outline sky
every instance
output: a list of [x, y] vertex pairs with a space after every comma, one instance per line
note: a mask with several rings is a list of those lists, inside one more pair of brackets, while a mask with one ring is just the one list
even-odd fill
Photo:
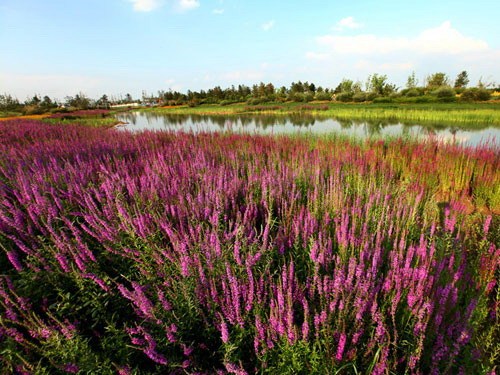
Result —
[[94, 99], [101, 96], [120, 97], [129, 93], [135, 98], [161, 90], [196, 91], [213, 87], [272, 82], [276, 87], [299, 81], [313, 82], [318, 86], [335, 88], [343, 78], [365, 82], [371, 73], [387, 75], [388, 81], [402, 88], [413, 71], [421, 85], [431, 73], [445, 72], [453, 82], [460, 71], [467, 70], [472, 85], [476, 85], [479, 79], [486, 83], [500, 83], [500, 39], [499, 35], [500, 4], [499, 0], [453, 1], [444, 0], [394, 1], [251, 0], [0, 0], [0, 94], [7, 93], [22, 101], [36, 94], [61, 100], [80, 92]]

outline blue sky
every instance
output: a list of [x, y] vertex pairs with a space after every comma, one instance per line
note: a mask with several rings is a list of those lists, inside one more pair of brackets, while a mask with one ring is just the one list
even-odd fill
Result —
[[36, 93], [60, 99], [81, 92], [91, 97], [124, 95], [129, 93], [138, 98], [144, 90], [149, 93], [170, 89], [182, 91], [206, 89], [218, 85], [224, 88], [232, 85], [271, 82], [279, 86], [300, 80], [334, 88], [344, 77], [364, 82], [370, 73], [386, 74], [391, 82], [402, 87], [413, 70], [421, 83], [432, 72], [446, 72], [453, 81], [460, 71], [467, 70], [473, 85], [482, 77], [483, 81], [500, 83], [500, 41], [498, 30], [500, 3], [496, 0], [456, 1], [330, 1], [308, 0], [301, 1], [177, 0], [0, 0], [0, 93], [9, 93], [23, 100]]

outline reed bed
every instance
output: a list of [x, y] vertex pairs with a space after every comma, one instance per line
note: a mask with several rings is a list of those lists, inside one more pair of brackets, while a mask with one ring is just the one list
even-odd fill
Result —
[[499, 242], [500, 176], [498, 144], [491, 143], [471, 148], [433, 142], [419, 143], [402, 139], [357, 141], [336, 137], [275, 137], [237, 134], [131, 133], [72, 125], [56, 126], [32, 120], [0, 122], [0, 318], [0, 360], [6, 373], [191, 373], [248, 374], [252, 373], [493, 374], [499, 359], [499, 296], [500, 251]]
[[407, 109], [403, 107], [397, 108], [355, 108], [354, 106], [351, 108], [335, 108], [328, 111], [320, 112], [313, 111], [315, 115], [330, 116], [340, 119], [348, 120], [353, 119], [376, 120], [392, 119], [406, 122], [425, 123], [437, 123], [466, 125], [483, 124], [500, 125], [500, 118], [499, 111], [494, 109], [451, 109], [441, 110], [437, 108], [431, 110], [427, 109]]
[[298, 103], [282, 103], [278, 105], [270, 104], [252, 106], [237, 104], [227, 106], [207, 105], [196, 107], [178, 107], [166, 109], [152, 109], [148, 111], [167, 114], [212, 115], [233, 115], [244, 114], [277, 115], [306, 114], [324, 118], [334, 118], [342, 120], [389, 121], [424, 124], [452, 124], [469, 127], [500, 126], [500, 111], [497, 104], [446, 104], [441, 103], [429, 104], [343, 104], [315, 103], [306, 105]]

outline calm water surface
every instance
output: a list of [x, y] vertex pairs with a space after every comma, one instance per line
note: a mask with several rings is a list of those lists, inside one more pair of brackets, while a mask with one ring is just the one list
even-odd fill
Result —
[[383, 122], [341, 121], [333, 119], [315, 118], [311, 116], [284, 116], [262, 115], [222, 116], [186, 115], [167, 115], [148, 112], [128, 112], [116, 115], [118, 119], [126, 124], [120, 125], [120, 129], [131, 131], [153, 130], [158, 131], [176, 131], [199, 132], [230, 131], [262, 134], [307, 133], [318, 134], [335, 133], [363, 138], [392, 136], [394, 137], [405, 136], [423, 139], [432, 137], [444, 140], [473, 145], [488, 141], [491, 142], [500, 143], [500, 128], [485, 127], [481, 129], [461, 129], [455, 126], [438, 125], [432, 126], [423, 126], [416, 124], [407, 124]]

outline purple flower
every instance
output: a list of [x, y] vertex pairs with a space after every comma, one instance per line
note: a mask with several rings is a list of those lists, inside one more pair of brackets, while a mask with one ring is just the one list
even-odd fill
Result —
[[229, 341], [229, 333], [227, 325], [223, 318], [221, 318], [220, 328], [221, 336], [223, 343], [228, 343]]
[[64, 371], [66, 371], [68, 373], [77, 373], [79, 371], [79, 367], [75, 364], [71, 363], [69, 363], [64, 366]]
[[346, 337], [345, 333], [341, 333], [335, 357], [336, 360], [340, 362], [342, 359], [346, 342]]
[[22, 271], [23, 269], [21, 262], [19, 261], [18, 254], [14, 251], [7, 251], [7, 257], [16, 270], [17, 271]]

